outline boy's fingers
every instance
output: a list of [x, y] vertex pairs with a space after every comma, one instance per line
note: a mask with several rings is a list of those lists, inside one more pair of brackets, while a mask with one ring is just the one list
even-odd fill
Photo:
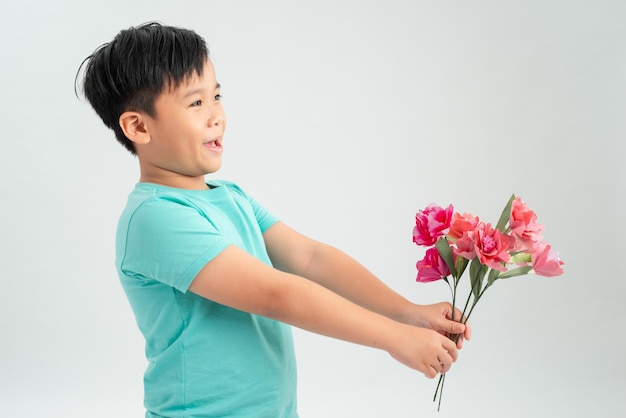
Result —
[[462, 348], [464, 339], [462, 334], [458, 334], [457, 347], [459, 349], [461, 349]]
[[463, 333], [466, 329], [465, 325], [461, 323], [453, 321], [448, 320], [447, 326], [446, 329], [450, 334], [458, 334]]
[[457, 360], [458, 356], [458, 351], [456, 346], [454, 342], [447, 338], [446, 337], [443, 347], [454, 363]]
[[450, 356], [446, 353], [439, 357], [438, 358], [440, 368], [439, 369], [439, 373], [445, 373], [450, 370], [451, 366], [454, 361], [451, 356]]

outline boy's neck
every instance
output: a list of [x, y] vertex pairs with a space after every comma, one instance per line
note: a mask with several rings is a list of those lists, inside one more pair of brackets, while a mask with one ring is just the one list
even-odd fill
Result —
[[139, 181], [141, 182], [158, 184], [163, 186], [182, 189], [195, 190], [202, 190], [209, 189], [204, 176], [190, 177], [178, 175], [175, 175], [165, 178], [161, 176], [158, 177], [141, 174]]

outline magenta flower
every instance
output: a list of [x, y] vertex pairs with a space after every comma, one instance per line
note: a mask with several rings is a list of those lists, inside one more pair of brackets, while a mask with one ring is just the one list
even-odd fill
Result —
[[438, 238], [446, 234], [450, 227], [453, 211], [453, 206], [449, 204], [448, 208], [444, 209], [435, 204], [431, 204], [423, 210], [420, 210], [416, 215], [415, 226], [413, 230], [413, 242], [418, 245], [427, 246], [434, 245]]
[[551, 249], [551, 246], [542, 241], [536, 244], [534, 248], [534, 252], [532, 255], [532, 263], [533, 269], [537, 275], [548, 277], [560, 276], [563, 272], [562, 266], [565, 263], [560, 259], [557, 251]]
[[418, 272], [416, 281], [418, 282], [425, 283], [439, 280], [450, 275], [450, 271], [447, 265], [440, 255], [438, 251], [435, 247], [432, 247], [427, 250], [423, 259], [418, 261], [416, 265]]
[[511, 207], [511, 214], [509, 223], [512, 235], [515, 239], [515, 247], [518, 251], [531, 250], [536, 243], [542, 240], [542, 233], [543, 225], [536, 223], [537, 216], [533, 211], [529, 209], [525, 203], [517, 196], [513, 201]]

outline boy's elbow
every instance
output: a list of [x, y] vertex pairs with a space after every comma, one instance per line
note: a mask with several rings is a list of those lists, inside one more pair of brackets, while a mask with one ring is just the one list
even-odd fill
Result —
[[295, 276], [293, 277], [288, 277], [285, 283], [277, 283], [269, 289], [262, 295], [263, 301], [259, 306], [259, 315], [264, 316], [279, 321], [292, 324], [297, 321], [297, 316], [302, 304], [303, 289], [297, 290], [301, 287], [306, 287], [306, 283], [301, 283], [308, 280]]

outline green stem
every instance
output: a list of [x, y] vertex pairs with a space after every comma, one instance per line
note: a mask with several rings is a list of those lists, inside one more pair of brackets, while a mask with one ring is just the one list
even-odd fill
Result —
[[472, 294], [472, 292], [470, 291], [464, 307], [463, 310], [462, 315], [465, 316], [465, 312], [467, 311], [467, 308], [469, 304]]
[[[439, 399], [437, 409], [438, 413], [441, 405], [441, 400], [443, 392], [445, 381], [445, 374], [441, 374], [439, 379], [433, 399], [434, 403], [437, 399], [437, 395], [439, 395]], [[458, 280], [454, 279], [454, 287], [448, 283], [450, 286], [452, 294], [452, 307], [451, 320], [454, 321], [455, 319], [456, 289], [457, 291]], [[449, 338], [456, 342], [457, 342], [460, 336], [458, 333], [454, 335], [450, 335]]]
[[[467, 322], [467, 316], [465, 316], [465, 313], [469, 304], [470, 300], [471, 300], [472, 292], [470, 291], [462, 312], [462, 315], [461, 322], [464, 324]], [[456, 345], [461, 335], [462, 334], [454, 334], [454, 336], [453, 340]], [[462, 319], [464, 316], [465, 320]]]
[[469, 312], [466, 317], [463, 323], [466, 324], [469, 319], [469, 318], [475, 307], [478, 302], [483, 295], [484, 293], [490, 286], [488, 283], [481, 291], [477, 297], [476, 297], [472, 303], [472, 305]]
[[[462, 323], [465, 324], [467, 323], [472, 312], [478, 301], [485, 291], [489, 286], [485, 286], [485, 287], [480, 293], [477, 298], [474, 299], [467, 315], [464, 314], [470, 301], [472, 292], [470, 292], [463, 311], [464, 321], [462, 318]], [[433, 403], [437, 400], [437, 396], [439, 393], [439, 399], [437, 409], [438, 413], [440, 411], [441, 401], [445, 380], [445, 374], [441, 374], [439, 379], [433, 399]], [[453, 340], [456, 346], [460, 338], [461, 334], [455, 334]], [[453, 313], [454, 311], [454, 296], [453, 298]], [[451, 319], [454, 320], [454, 312]]]
[[456, 291], [456, 283], [454, 287], [448, 282], [447, 282], [449, 286], [451, 292], [451, 296], [453, 301], [454, 302]]
[[[442, 392], [443, 394], [443, 389], [445, 381], [445, 374], [441, 374], [439, 378], [438, 382], [433, 399], [434, 403], [437, 399], [437, 395], [439, 395], [439, 400], [437, 410], [440, 411]], [[454, 287], [448, 282], [452, 295], [452, 307], [451, 320], [454, 321], [455, 315], [456, 289], [457, 290], [458, 281], [453, 276], [454, 283]], [[450, 338], [454, 337], [451, 334], [449, 337]], [[458, 340], [458, 335], [456, 337]]]
[[455, 319], [455, 311], [456, 293], [456, 284], [455, 284], [453, 293], [452, 298], [452, 307], [451, 320], [454, 321]]
[[441, 402], [443, 391], [443, 386], [445, 382], [445, 374], [442, 374], [441, 377], [441, 382], [442, 384], [441, 389], [442, 389], [439, 395], [439, 398], [437, 410], [439, 412], [440, 410]]
[[[470, 291], [463, 310], [462, 317], [465, 316], [465, 319], [461, 318], [461, 322], [465, 325], [468, 321], [476, 305], [485, 292], [491, 285], [487, 284], [472, 302], [469, 312], [465, 315], [466, 311], [471, 299], [472, 292]], [[433, 399], [433, 402], [437, 401], [437, 395], [439, 395], [439, 399], [437, 409], [438, 413], [440, 411], [441, 401], [445, 380], [445, 374], [441, 374], [437, 385]], [[452, 293], [452, 320], [454, 320], [454, 316], [456, 293], [456, 286], [457, 282], [455, 281], [454, 289], [449, 283]], [[451, 334], [450, 338], [457, 344], [461, 334], [455, 334], [453, 337]]]
[[443, 377], [445, 375], [440, 375], [436, 389], [433, 399], [433, 402], [435, 402], [437, 398], [437, 395], [439, 391], [439, 389], [442, 383]]

